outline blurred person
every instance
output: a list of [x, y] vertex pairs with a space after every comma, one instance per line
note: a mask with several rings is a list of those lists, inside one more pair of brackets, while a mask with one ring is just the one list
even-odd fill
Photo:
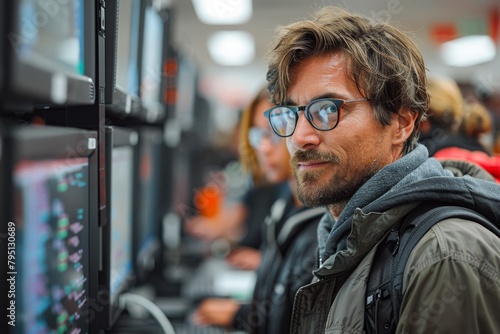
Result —
[[427, 83], [427, 90], [430, 98], [428, 116], [420, 125], [421, 134], [420, 141], [429, 149], [429, 155], [441, 160], [450, 159], [470, 162], [478, 165], [485, 169], [498, 180], [500, 176], [500, 160], [495, 158], [490, 158], [491, 152], [480, 140], [480, 135], [490, 133], [492, 129], [492, 120], [487, 110], [478, 102], [465, 102], [456, 82], [450, 78], [440, 77], [429, 77]]
[[[496, 309], [500, 302], [500, 244], [493, 232], [469, 219], [448, 218], [433, 225], [412, 251], [402, 278], [400, 306], [389, 305], [388, 312], [377, 308], [378, 304], [396, 299], [390, 288], [381, 290], [371, 299], [367, 298], [368, 280], [379, 278], [377, 272], [371, 273], [371, 267], [380, 261], [391, 264], [394, 252], [398, 252], [399, 240], [394, 235], [399, 224], [423, 204], [460, 206], [482, 214], [494, 223], [500, 221], [500, 186], [492, 182], [468, 176], [456, 177], [435, 159], [429, 158], [427, 149], [417, 142], [419, 126], [428, 109], [427, 78], [423, 56], [413, 41], [403, 33], [386, 22], [377, 22], [333, 6], [321, 8], [311, 19], [279, 27], [274, 47], [269, 54], [268, 85], [275, 106], [265, 113], [274, 131], [286, 139], [297, 183], [299, 199], [308, 207], [327, 207], [328, 211], [321, 220], [318, 229], [319, 258], [312, 282], [300, 288], [295, 297], [290, 333], [379, 333], [381, 328], [388, 333], [500, 333], [500, 321]], [[391, 321], [377, 323], [377, 312], [392, 315]], [[394, 246], [391, 253], [377, 253], [378, 248], [387, 243]], [[443, 301], [444, 292], [449, 303], [436, 310], [434, 301]], [[368, 311], [375, 298], [375, 316]]]
[[[319, 219], [326, 211], [322, 208], [305, 208], [297, 198], [295, 179], [292, 175], [289, 161], [290, 157], [284, 140], [272, 132], [263, 112], [273, 105], [267, 100], [252, 111], [252, 126], [248, 130], [248, 141], [242, 140], [242, 155], [248, 158], [242, 160], [247, 168], [261, 164], [268, 180], [276, 180], [287, 174], [287, 182], [281, 187], [280, 198], [273, 202], [263, 225], [265, 233], [262, 249], [262, 260], [257, 272], [257, 278], [251, 302], [243, 305], [235, 299], [215, 298], [206, 299], [201, 303], [191, 319], [202, 326], [219, 326], [229, 330], [233, 329], [246, 331], [250, 333], [274, 334], [289, 333], [291, 315], [294, 296], [298, 288], [311, 280], [314, 263], [314, 252], [316, 248], [316, 231]], [[248, 154], [247, 150], [255, 152], [255, 156]], [[247, 132], [243, 129], [242, 136]]]
[[[450, 147], [445, 147], [434, 153], [434, 157], [440, 160], [450, 159], [470, 162], [479, 165], [487, 171], [500, 183], [500, 157], [491, 157], [491, 149], [483, 138], [483, 136], [487, 136], [491, 134], [492, 130], [492, 121], [491, 116], [485, 107], [480, 103], [476, 101], [465, 102], [463, 116], [463, 120], [455, 140], [450, 142]], [[468, 142], [467, 149], [462, 145], [455, 144], [459, 142]]]
[[491, 155], [492, 149], [492, 140], [491, 140], [493, 128], [493, 121], [491, 115], [481, 102], [475, 101], [466, 101], [464, 107], [464, 119], [460, 128], [460, 131], [463, 135], [476, 141], [485, 148], [487, 152]]
[[[288, 164], [281, 164], [274, 161], [278, 158], [288, 162], [288, 155], [281, 157], [277, 155], [269, 157], [258, 153], [255, 148], [260, 142], [263, 136], [269, 136], [271, 132], [265, 133], [255, 126], [258, 115], [271, 106], [267, 90], [261, 89], [243, 111], [239, 124], [239, 141], [238, 150], [242, 171], [250, 177], [250, 186], [240, 201], [226, 205], [220, 203], [221, 208], [211, 215], [200, 215], [192, 217], [186, 221], [186, 228], [188, 233], [199, 238], [210, 242], [219, 239], [227, 240], [233, 249], [227, 257], [228, 262], [237, 268], [255, 270], [260, 262], [260, 248], [262, 237], [262, 224], [272, 204], [279, 196], [283, 185], [289, 177], [290, 171]], [[205, 196], [208, 203], [210, 196], [223, 196], [224, 189], [215, 185], [225, 183], [222, 181], [210, 183], [215, 187]], [[270, 138], [273, 143], [281, 143], [281, 139], [273, 134]]]
[[461, 131], [462, 123], [464, 119], [464, 100], [459, 87], [455, 81], [449, 78], [443, 77], [435, 77], [429, 76], [427, 83], [427, 90], [430, 98], [428, 114], [428, 118], [420, 123], [420, 142], [427, 147], [430, 156], [434, 156], [439, 151], [445, 148], [452, 147], [458, 147], [472, 151], [479, 151], [487, 153], [486, 148], [481, 145], [478, 141], [463, 135]]

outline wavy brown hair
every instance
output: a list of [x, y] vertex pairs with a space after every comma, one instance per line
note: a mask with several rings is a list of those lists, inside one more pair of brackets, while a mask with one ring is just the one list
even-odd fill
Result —
[[384, 125], [389, 124], [392, 114], [397, 113], [404, 107], [418, 114], [413, 132], [404, 145], [403, 155], [412, 150], [417, 142], [419, 123], [425, 117], [428, 106], [428, 96], [426, 90], [426, 70], [422, 54], [409, 37], [394, 27], [384, 22], [376, 22], [333, 6], [327, 6], [316, 12], [312, 19], [300, 21], [286, 26], [278, 27], [278, 35], [274, 46], [268, 55], [269, 66], [267, 75], [268, 87], [273, 102], [277, 104], [286, 103], [288, 90], [291, 85], [291, 72], [294, 66], [306, 58], [339, 51], [343, 52], [346, 57], [349, 76], [355, 83], [360, 93], [370, 101], [378, 121]]
[[239, 147], [240, 161], [244, 172], [251, 174], [254, 185], [258, 186], [267, 183], [259, 165], [256, 153], [249, 142], [249, 129], [253, 126], [252, 121], [258, 104], [263, 100], [270, 101], [270, 94], [264, 86], [257, 94], [243, 111], [240, 123], [240, 142]]

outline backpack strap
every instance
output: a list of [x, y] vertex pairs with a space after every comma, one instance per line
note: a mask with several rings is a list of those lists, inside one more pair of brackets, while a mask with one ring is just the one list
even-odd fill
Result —
[[475, 211], [462, 207], [445, 205], [438, 203], [425, 203], [420, 205], [405, 217], [401, 223], [397, 223], [389, 233], [385, 241], [379, 246], [367, 285], [367, 294], [365, 318], [365, 328], [368, 333], [394, 333], [398, 322], [401, 304], [404, 270], [412, 250], [420, 240], [436, 223], [449, 218], [459, 218], [476, 222], [486, 227], [500, 238], [500, 228]]

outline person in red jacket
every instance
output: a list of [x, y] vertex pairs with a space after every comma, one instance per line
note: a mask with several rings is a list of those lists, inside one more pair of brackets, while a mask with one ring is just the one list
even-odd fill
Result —
[[500, 183], [500, 157], [491, 157], [491, 150], [484, 143], [481, 136], [492, 132], [492, 120], [487, 110], [478, 102], [465, 102], [458, 86], [452, 79], [447, 78], [429, 77], [427, 85], [430, 98], [429, 111], [429, 116], [420, 126], [421, 135], [420, 142], [426, 146], [429, 151], [429, 155], [441, 160], [456, 160], [467, 161], [480, 166], [489, 172], [496, 180]]

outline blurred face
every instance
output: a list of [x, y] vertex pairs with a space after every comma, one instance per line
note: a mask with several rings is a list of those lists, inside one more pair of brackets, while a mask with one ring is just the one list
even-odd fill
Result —
[[259, 164], [261, 167], [267, 180], [272, 183], [278, 183], [286, 180], [290, 178], [292, 174], [289, 161], [290, 161], [290, 156], [284, 139], [279, 137], [273, 133], [267, 119], [262, 113], [273, 106], [270, 102], [263, 100], [256, 105], [256, 109], [254, 113], [252, 123], [256, 138], [253, 146], [255, 150]]
[[[386, 165], [393, 162], [398, 155], [392, 139], [392, 124], [384, 128], [375, 118], [370, 102], [365, 101], [345, 104], [341, 109], [339, 123], [333, 130], [319, 131], [310, 124], [301, 111], [295, 131], [286, 141], [292, 158], [291, 164], [297, 180], [299, 198], [306, 206], [328, 206], [334, 215], [338, 215], [347, 202], [360, 186]], [[346, 74], [346, 63], [342, 53], [332, 53], [327, 55], [311, 57], [296, 65], [292, 73], [293, 85], [289, 88], [288, 105], [303, 106], [318, 98], [334, 98], [346, 100], [364, 98]]]

